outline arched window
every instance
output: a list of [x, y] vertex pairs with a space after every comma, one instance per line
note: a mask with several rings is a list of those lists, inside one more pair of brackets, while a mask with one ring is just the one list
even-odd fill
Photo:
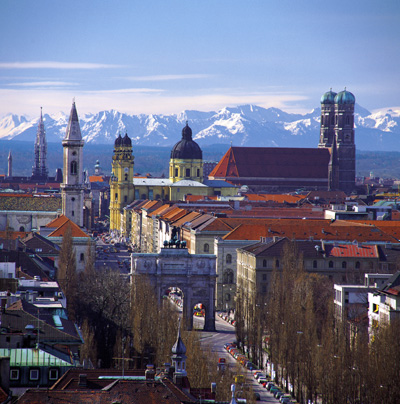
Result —
[[344, 261], [342, 263], [342, 269], [346, 269], [347, 267], [347, 263], [348, 262]]
[[24, 226], [20, 226], [19, 232], [20, 231], [21, 232], [25, 232], [25, 230]]
[[276, 268], [279, 268], [279, 260], [276, 260], [275, 264]]
[[128, 181], [128, 174], [125, 174], [125, 181]]
[[329, 268], [333, 268], [334, 266], [334, 262], [333, 261], [329, 261]]
[[318, 264], [316, 260], [314, 260], [313, 262], [313, 266], [314, 270], [316, 268], [318, 268]]
[[263, 267], [267, 267], [267, 261], [265, 258], [263, 261]]
[[230, 284], [234, 283], [234, 278], [233, 271], [231, 269], [227, 269], [229, 270], [224, 271], [223, 278], [223, 283], [226, 284]]
[[178, 173], [178, 168], [175, 168], [175, 177], [178, 177], [179, 171]]
[[232, 256], [229, 254], [227, 254], [226, 259], [226, 263], [228, 264], [232, 263]]
[[355, 265], [356, 270], [357, 269], [360, 269], [361, 265], [359, 261], [357, 261]]
[[205, 243], [207, 244], [204, 244], [203, 251], [206, 253], [210, 252], [209, 251], [209, 244]]
[[75, 160], [70, 163], [70, 173], [74, 175], [78, 174], [77, 173], [77, 160], [76, 162]]

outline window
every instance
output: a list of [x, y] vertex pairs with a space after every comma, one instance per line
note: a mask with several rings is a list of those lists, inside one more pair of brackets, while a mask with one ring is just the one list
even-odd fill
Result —
[[70, 173], [74, 175], [76, 175], [78, 170], [77, 169], [77, 163], [76, 161], [72, 161], [70, 164]]
[[35, 248], [35, 252], [42, 252], [42, 248]]
[[72, 196], [71, 201], [74, 202], [75, 200], [74, 196], [73, 198]]
[[135, 189], [135, 199], [138, 200], [140, 198], [139, 191], [138, 189]]
[[175, 168], [175, 176], [178, 177], [178, 168]]
[[127, 202], [127, 196], [125, 194], [124, 198], [124, 202]]
[[329, 268], [333, 268], [334, 266], [334, 262], [333, 261], [329, 261]]
[[276, 260], [275, 264], [276, 268], [279, 268], [279, 260]]
[[313, 262], [313, 266], [314, 270], [316, 268], [318, 268], [318, 264], [316, 260], [314, 260]]
[[226, 259], [226, 263], [228, 264], [232, 263], [232, 256], [229, 254], [227, 254]]
[[118, 193], [115, 193], [115, 199], [117, 202], [118, 198]]
[[81, 262], [84, 261], [84, 253], [81, 253], [80, 256], [80, 260]]
[[197, 177], [200, 177], [200, 169], [197, 169]]
[[71, 213], [72, 216], [74, 216], [74, 210], [72, 210]]
[[350, 124], [350, 120], [349, 116], [346, 116], [346, 125], [349, 125]]
[[266, 293], [267, 291], [267, 287], [268, 286], [264, 285], [262, 287], [262, 293]]
[[125, 174], [125, 181], [128, 181], [128, 174]]
[[190, 170], [188, 167], [186, 170], [186, 177], [190, 177]]
[[19, 369], [11, 369], [10, 372], [10, 380], [19, 380]]
[[30, 380], [39, 380], [39, 369], [30, 369], [30, 371], [29, 376]]
[[58, 378], [58, 373], [59, 375], [58, 369], [49, 369], [49, 377], [48, 375], [49, 380], [57, 380]]
[[347, 263], [348, 262], [344, 261], [342, 263], [342, 269], [346, 269], [347, 267]]
[[225, 296], [225, 299], [227, 302], [231, 300], [231, 296], [228, 292]]
[[224, 284], [232, 284], [234, 280], [233, 271], [230, 269], [226, 270], [223, 275], [223, 280]]
[[262, 280], [265, 281], [267, 280], [267, 274], [263, 274], [262, 276]]
[[209, 251], [209, 244], [205, 243], [207, 244], [204, 244], [203, 251], [206, 253], [210, 252]]
[[20, 226], [19, 232], [20, 231], [21, 232], [25, 232], [25, 230], [24, 226]]
[[355, 265], [356, 270], [357, 269], [360, 269], [361, 266], [359, 261], [357, 261]]
[[265, 258], [263, 261], [263, 265], [261, 266], [266, 267], [267, 267], [267, 261]]

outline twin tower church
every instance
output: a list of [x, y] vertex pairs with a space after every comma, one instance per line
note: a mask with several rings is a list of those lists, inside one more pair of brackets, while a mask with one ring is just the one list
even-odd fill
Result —
[[[182, 129], [182, 138], [171, 150], [168, 178], [151, 178], [134, 176], [134, 159], [131, 140], [127, 134], [116, 137], [111, 165], [112, 171], [110, 182], [110, 230], [120, 230], [124, 209], [135, 200], [144, 199], [157, 199], [174, 201], [185, 200], [187, 195], [194, 195], [227, 197], [237, 195], [239, 188], [244, 186], [252, 192], [286, 192], [300, 189], [309, 190], [318, 190], [343, 191], [349, 194], [355, 189], [355, 151], [354, 118], [355, 96], [351, 93], [345, 90], [336, 94], [331, 90], [321, 97], [321, 122], [318, 148], [287, 148], [241, 147], [231, 146], [219, 162], [209, 171], [208, 163], [203, 162], [203, 156], [201, 148], [193, 139], [192, 131], [188, 124]], [[84, 185], [83, 180], [83, 143], [75, 102], [72, 106], [65, 138], [62, 140], [64, 161], [63, 168], [63, 182], [61, 186], [63, 213], [78, 225], [83, 226]]]

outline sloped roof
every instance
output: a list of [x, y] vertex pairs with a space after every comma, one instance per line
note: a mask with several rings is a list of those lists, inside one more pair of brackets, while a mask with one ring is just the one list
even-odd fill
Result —
[[201, 213], [197, 212], [190, 212], [186, 215], [181, 217], [177, 220], [176, 220], [171, 224], [178, 227], [183, 225], [187, 222], [190, 222], [201, 215]]
[[359, 225], [338, 220], [332, 223], [330, 220], [314, 219], [305, 220], [299, 219], [264, 219], [257, 224], [242, 224], [223, 237], [224, 240], [257, 240], [261, 237], [287, 237], [291, 239], [303, 240], [311, 238], [318, 240], [352, 241], [356, 240], [359, 242], [385, 242], [398, 243], [397, 239], [377, 228], [373, 226], [363, 225]]
[[33, 324], [36, 328], [38, 323], [40, 326], [40, 341], [43, 343], [69, 343], [80, 344], [82, 342], [73, 322], [69, 320], [60, 317], [59, 319], [61, 326], [57, 327], [54, 317], [51, 311], [44, 309], [37, 310], [39, 309], [37, 307], [22, 299], [15, 302], [2, 313], [2, 327], [10, 330], [10, 332], [25, 332], [26, 325]]
[[65, 215], [60, 215], [60, 216], [55, 219], [54, 219], [48, 223], [45, 227], [53, 228], [57, 228], [59, 227], [69, 220]]
[[306, 197], [303, 195], [278, 194], [251, 194], [247, 193], [245, 194], [244, 194], [249, 201], [273, 201], [281, 203], [296, 203], [300, 201]]
[[74, 237], [80, 237], [89, 238], [91, 237], [87, 234], [77, 225], [69, 219], [57, 228], [46, 237], [63, 237], [66, 232], [68, 228], [71, 228], [71, 236]]
[[11, 211], [44, 211], [55, 212], [61, 210], [62, 202], [60, 197], [50, 196], [36, 196], [24, 194], [19, 195], [15, 195], [9, 196], [0, 194], [0, 210]]
[[334, 257], [341, 257], [364, 258], [379, 258], [378, 249], [376, 245], [366, 245], [348, 244], [336, 245], [338, 246], [326, 244], [324, 248], [327, 255]]
[[316, 149], [308, 148], [280, 148], [258, 147], [230, 147], [227, 152], [209, 175], [210, 178], [264, 178], [268, 177], [273, 178], [286, 178], [307, 179], [311, 178], [327, 180], [328, 174], [328, 167], [330, 156], [329, 150], [325, 148]]

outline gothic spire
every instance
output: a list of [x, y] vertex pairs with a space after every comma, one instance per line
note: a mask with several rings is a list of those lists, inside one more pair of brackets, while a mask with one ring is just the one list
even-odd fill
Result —
[[75, 101], [73, 101], [66, 133], [64, 140], [76, 140], [81, 141], [82, 139], [81, 133], [78, 116], [76, 108]]
[[37, 132], [34, 149], [35, 154], [35, 158], [34, 165], [32, 171], [32, 176], [47, 179], [48, 172], [47, 167], [47, 146], [45, 130], [42, 110], [42, 106], [41, 109]]

